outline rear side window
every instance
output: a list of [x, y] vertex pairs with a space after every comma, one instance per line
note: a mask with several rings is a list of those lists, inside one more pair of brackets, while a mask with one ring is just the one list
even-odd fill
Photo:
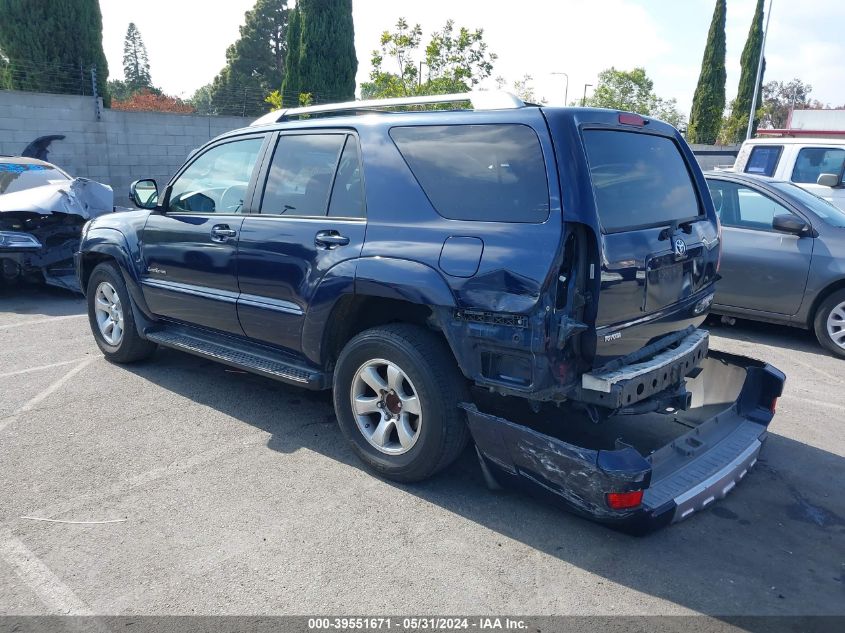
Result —
[[791, 178], [793, 182], [800, 183], [816, 184], [819, 176], [825, 173], [840, 175], [843, 171], [843, 163], [845, 163], [845, 149], [831, 148], [803, 148], [799, 152]]
[[700, 206], [694, 185], [684, 160], [676, 144], [669, 138], [647, 134], [608, 130], [584, 130], [583, 135], [590, 168], [599, 218], [605, 232], [618, 232], [623, 230], [693, 219], [700, 216]]
[[346, 135], [339, 134], [280, 135], [270, 166], [260, 210], [262, 214], [284, 214], [290, 216], [326, 216], [332, 185], [339, 159], [346, 140]]
[[783, 149], [782, 146], [767, 145], [763, 146], [758, 145], [753, 147], [749, 158], [743, 172], [758, 175], [762, 175], [771, 177], [774, 173]]
[[530, 127], [516, 124], [464, 125], [401, 127], [391, 128], [390, 135], [437, 212], [444, 217], [456, 220], [530, 223], [542, 223], [548, 218], [550, 204], [545, 165], [538, 137]]

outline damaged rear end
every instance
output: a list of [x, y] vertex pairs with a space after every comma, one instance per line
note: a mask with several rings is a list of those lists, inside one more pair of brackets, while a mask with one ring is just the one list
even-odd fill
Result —
[[[720, 257], [720, 228], [704, 179], [687, 145], [673, 127], [623, 112], [583, 109], [543, 109], [556, 153], [562, 212], [560, 251], [534, 309], [522, 314], [475, 314], [468, 305], [454, 314], [449, 334], [462, 341], [463, 365], [491, 398], [464, 405], [483, 467], [490, 478], [509, 480], [545, 492], [579, 513], [638, 533], [685, 518], [729, 493], [755, 463], [785, 379], [783, 373], [763, 362], [710, 350], [708, 333], [700, 328], [712, 304]], [[521, 411], [509, 411], [510, 395], [529, 405]]]
[[584, 411], [572, 405], [531, 415], [515, 413], [513, 421], [487, 411], [475, 404], [465, 404], [470, 427], [483, 467], [490, 478], [543, 492], [577, 513], [634, 533], [642, 533], [685, 519], [731, 492], [756, 462], [785, 380], [783, 373], [764, 362], [711, 350], [694, 376], [684, 381], [691, 398], [687, 409], [637, 414], [614, 414], [596, 424]]

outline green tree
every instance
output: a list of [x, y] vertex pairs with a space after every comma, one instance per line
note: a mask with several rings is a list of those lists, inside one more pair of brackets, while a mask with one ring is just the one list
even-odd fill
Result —
[[[490, 76], [497, 56], [489, 51], [481, 29], [472, 31], [463, 27], [456, 32], [454, 22], [449, 20], [442, 29], [432, 34], [430, 41], [421, 52], [422, 30], [418, 24], [411, 27], [404, 18], [399, 18], [393, 32], [386, 31], [382, 34], [379, 49], [372, 51], [370, 81], [362, 84], [362, 95], [368, 98], [457, 93], [468, 91]], [[419, 70], [424, 66], [425, 80]]]
[[662, 99], [654, 93], [652, 80], [648, 77], [644, 68], [639, 67], [629, 71], [623, 71], [612, 67], [601, 72], [593, 95], [584, 102], [587, 106], [629, 111], [660, 119], [680, 129], [685, 125], [685, 117], [678, 111], [676, 99]]
[[783, 129], [787, 127], [792, 109], [814, 109], [822, 105], [812, 100], [809, 95], [812, 91], [812, 86], [796, 78], [789, 82], [772, 81], [765, 84], [762, 91], [762, 108], [764, 113], [763, 118], [767, 126], [778, 129]]
[[266, 112], [268, 108], [264, 101], [265, 95], [282, 82], [287, 46], [287, 35], [289, 12], [286, 0], [257, 0], [253, 8], [245, 13], [244, 23], [240, 28], [240, 38], [226, 49], [226, 65], [214, 79], [210, 89], [211, 103], [208, 110], [217, 114], [224, 114], [256, 116]]
[[726, 0], [717, 0], [709, 30], [697, 87], [694, 96], [687, 135], [688, 141], [692, 143], [711, 144], [716, 143], [724, 114], [726, 99], [725, 94], [726, 72], [725, 64], [726, 50], [725, 26], [726, 22]]
[[152, 87], [148, 54], [140, 33], [135, 24], [130, 21], [125, 38], [123, 59], [124, 81], [130, 90], [135, 91]]
[[65, 0], [0, 0], [0, 49], [7, 60], [8, 83], [12, 89], [79, 94], [83, 92], [90, 94], [91, 79], [88, 72], [92, 67], [96, 67], [98, 91], [108, 106], [109, 99], [106, 87], [108, 67], [102, 44], [102, 18], [98, 0], [76, 0], [72, 2]]
[[[354, 26], [352, 14], [352, 0], [298, 0], [294, 10], [296, 23], [291, 30], [288, 46], [291, 50], [286, 67], [286, 79], [282, 84], [282, 94], [286, 105], [298, 104], [300, 94], [310, 93], [315, 103], [352, 100], [355, 95], [355, 77], [358, 65], [354, 44]], [[295, 42], [295, 30], [299, 32], [298, 38]]]
[[[758, 66], [762, 52], [763, 36], [764, 0], [758, 0], [748, 35], [741, 57], [741, 72], [737, 95], [731, 105], [731, 113], [725, 125], [725, 129], [721, 135], [723, 141], [729, 144], [742, 142], [746, 136], [749, 117], [754, 92]], [[752, 132], [755, 131], [762, 111], [758, 99], [758, 108], [755, 114], [755, 119]], [[760, 80], [761, 87], [765, 68], [764, 60]]]
[[214, 108], [213, 97], [212, 84], [209, 83], [197, 89], [188, 101], [194, 108], [197, 114], [208, 115], [217, 114]]

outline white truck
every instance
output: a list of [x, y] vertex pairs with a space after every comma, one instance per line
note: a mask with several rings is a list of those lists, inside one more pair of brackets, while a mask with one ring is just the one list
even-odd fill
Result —
[[771, 177], [780, 180], [789, 181], [831, 202], [840, 208], [845, 209], [845, 186], [843, 186], [843, 171], [845, 171], [845, 138], [755, 138], [744, 142], [737, 157], [733, 170], [737, 172]]

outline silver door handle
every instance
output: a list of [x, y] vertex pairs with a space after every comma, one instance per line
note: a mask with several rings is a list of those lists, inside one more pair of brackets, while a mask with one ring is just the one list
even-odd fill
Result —
[[213, 241], [224, 242], [229, 238], [236, 237], [237, 231], [229, 228], [228, 225], [215, 225], [211, 230], [211, 236]]
[[350, 241], [350, 239], [335, 232], [323, 231], [317, 233], [315, 240], [316, 245], [331, 248], [348, 245]]

